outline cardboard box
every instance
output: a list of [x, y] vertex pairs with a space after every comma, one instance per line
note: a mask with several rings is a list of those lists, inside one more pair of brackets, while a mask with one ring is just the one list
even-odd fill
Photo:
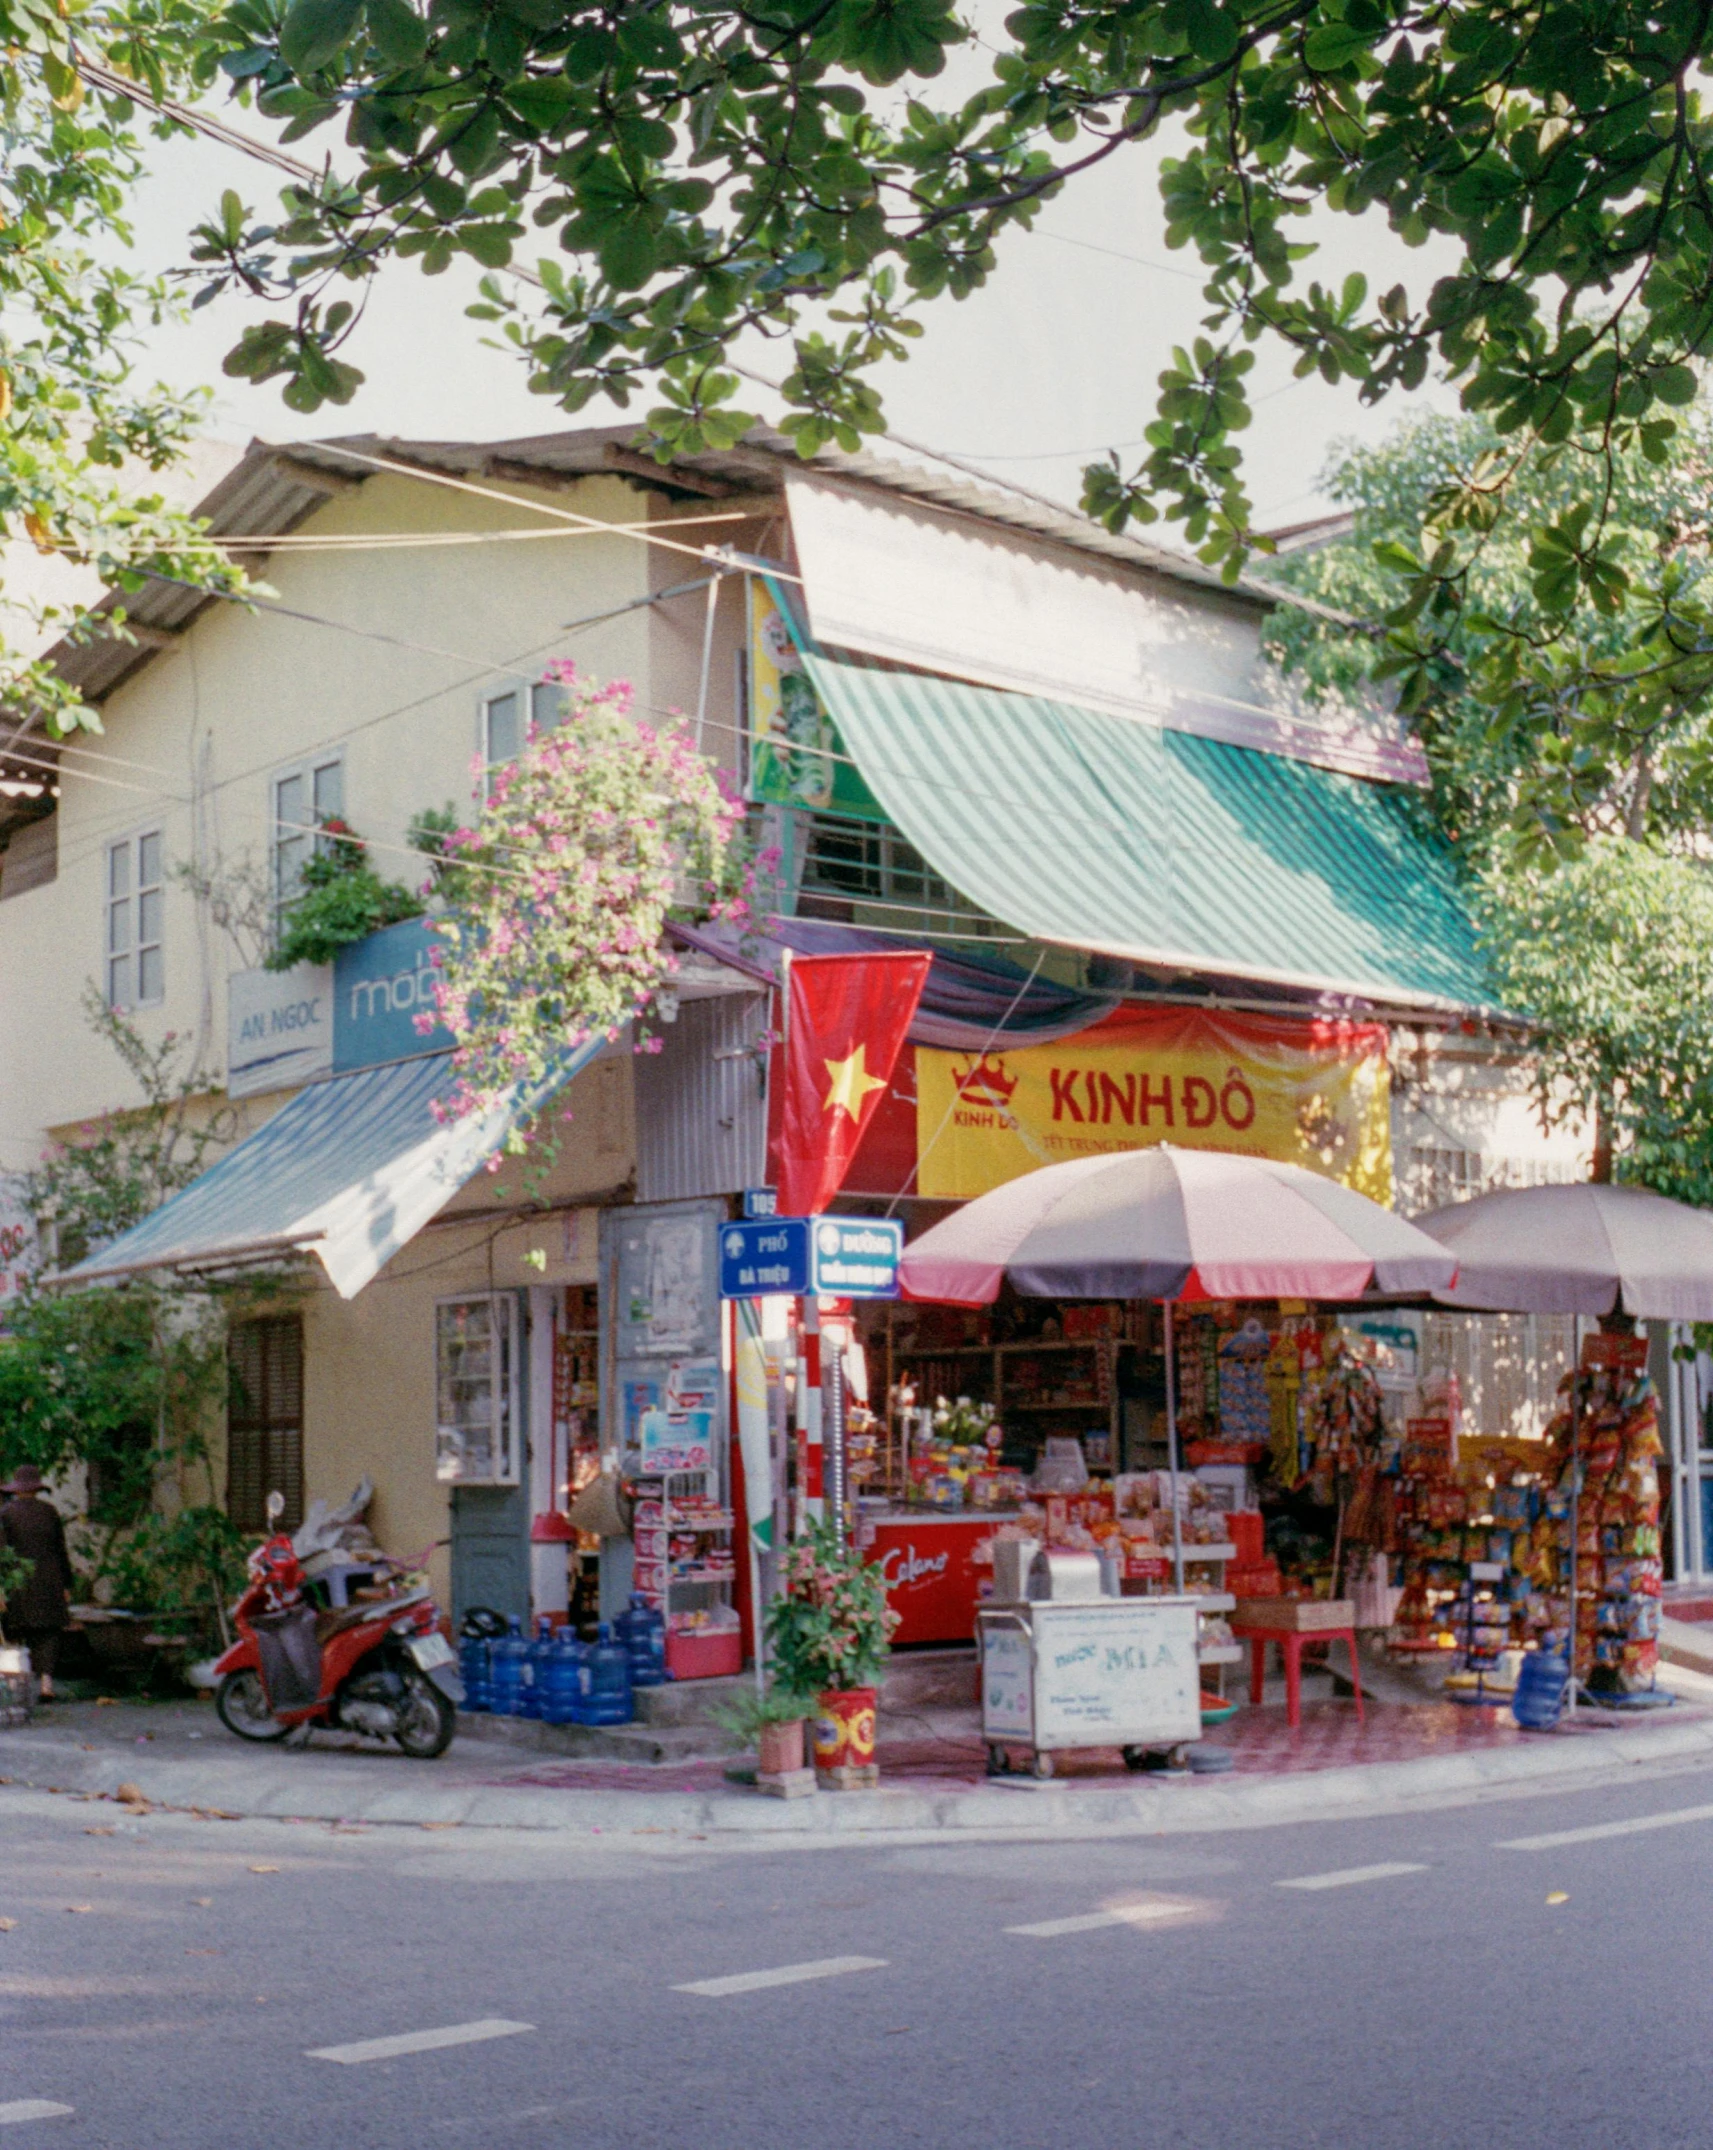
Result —
[[1239, 1599], [1230, 1619], [1237, 1626], [1248, 1625], [1302, 1633], [1310, 1633], [1355, 1627], [1355, 1603], [1350, 1599], [1324, 1600], [1280, 1598]]

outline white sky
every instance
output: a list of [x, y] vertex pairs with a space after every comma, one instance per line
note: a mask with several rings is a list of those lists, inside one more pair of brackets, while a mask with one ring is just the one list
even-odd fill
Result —
[[[1074, 504], [1083, 463], [1113, 447], [1134, 449], [1152, 413], [1156, 377], [1175, 345], [1195, 335], [1203, 308], [1193, 256], [1166, 251], [1153, 174], [1160, 151], [1148, 145], [1115, 158], [1046, 208], [1034, 231], [1007, 236], [995, 278], [972, 299], [924, 307], [925, 332], [906, 363], [881, 369], [887, 419], [899, 432], [984, 465], [997, 475]], [[369, 378], [350, 405], [301, 418], [284, 407], [275, 382], [259, 388], [221, 376], [221, 361], [246, 320], [266, 311], [226, 298], [148, 339], [148, 359], [171, 381], [215, 388], [210, 430], [234, 441], [368, 430], [414, 437], [492, 438], [616, 420], [623, 414], [602, 403], [573, 418], [527, 390], [522, 364], [484, 342], [494, 331], [464, 317], [479, 272], [463, 266], [431, 279], [402, 261], [380, 277], [347, 355]], [[1258, 409], [1245, 446], [1253, 495], [1262, 523], [1302, 521], [1322, 505], [1315, 482], [1334, 436], [1379, 437], [1420, 395], [1364, 411], [1352, 390], [1292, 380], [1286, 355], [1262, 349], [1252, 383]], [[155, 146], [155, 170], [136, 207], [137, 266], [164, 271], [188, 260], [187, 234], [230, 184], [254, 210], [273, 209], [278, 179], [267, 167], [201, 138]], [[1353, 266], [1425, 294], [1432, 260], [1348, 219], [1316, 219], [1324, 257], [1312, 271], [1339, 279]], [[266, 131], [253, 113], [232, 104], [222, 114], [251, 134]], [[757, 351], [760, 370], [783, 372], [784, 353]], [[322, 149], [315, 137], [293, 151], [315, 161]]]

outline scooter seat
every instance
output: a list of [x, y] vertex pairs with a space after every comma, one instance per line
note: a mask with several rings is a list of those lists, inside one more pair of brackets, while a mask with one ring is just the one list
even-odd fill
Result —
[[346, 1630], [395, 1615], [404, 1608], [420, 1601], [422, 1593], [418, 1592], [383, 1600], [372, 1600], [337, 1609], [317, 1613], [315, 1631], [318, 1644], [324, 1645], [329, 1639]]

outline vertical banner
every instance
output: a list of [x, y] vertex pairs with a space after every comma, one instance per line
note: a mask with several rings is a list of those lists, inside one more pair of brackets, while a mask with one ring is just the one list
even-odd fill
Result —
[[753, 1300], [735, 1300], [737, 1327], [734, 1356], [737, 1431], [743, 1473], [750, 1545], [757, 1553], [769, 1552], [775, 1543], [766, 1351], [762, 1335], [760, 1302]]
[[775, 591], [762, 578], [749, 578], [750, 625], [748, 663], [750, 706], [748, 796], [756, 802], [880, 821], [887, 818], [843, 748], [842, 741], [804, 666], [803, 658]]

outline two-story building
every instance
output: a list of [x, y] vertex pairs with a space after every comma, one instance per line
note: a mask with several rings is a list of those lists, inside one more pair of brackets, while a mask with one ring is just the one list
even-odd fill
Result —
[[[1447, 861], [1420, 838], [1402, 801], [1424, 773], [1418, 748], [1382, 711], [1304, 709], [1260, 651], [1270, 595], [1038, 503], [926, 468], [827, 453], [804, 465], [774, 436], [662, 468], [617, 428], [487, 444], [354, 440], [249, 449], [200, 504], [214, 531], [273, 593], [240, 603], [160, 580], [125, 600], [125, 630], [54, 656], [103, 717], [103, 733], [57, 743], [26, 730], [0, 752], [0, 1168], [135, 1100], [80, 1008], [90, 987], [152, 1039], [177, 1031], [230, 1116], [234, 1147], [201, 1181], [83, 1268], [91, 1277], [288, 1263], [308, 1288], [231, 1339], [237, 1402], [218, 1468], [247, 1527], [276, 1483], [293, 1509], [374, 1477], [376, 1531], [399, 1550], [431, 1545], [456, 1604], [563, 1605], [564, 1543], [530, 1535], [595, 1450], [635, 1463], [628, 1399], [722, 1357], [710, 1224], [765, 1175], [765, 1034], [781, 950], [926, 942], [939, 953], [885, 1128], [850, 1196], [933, 1209], [977, 1188], [921, 1115], [958, 1067], [1113, 1020], [1250, 1024], [1347, 1069], [1368, 1105], [1367, 1184], [1408, 1194], [1581, 1171], [1576, 1142], [1534, 1124], [1517, 1030], [1493, 1010]], [[640, 716], [683, 724], [747, 797], [781, 854], [778, 926], [744, 943], [692, 929], [664, 1053], [598, 1052], [572, 1078], [572, 1136], [528, 1195], [480, 1170], [504, 1130], [435, 1117], [450, 1084], [447, 1035], [417, 1028], [429, 994], [424, 925], [395, 925], [321, 972], [268, 974], [259, 963], [326, 818], [350, 822], [383, 876], [422, 881], [413, 818], [471, 797], [559, 708], [543, 667], [567, 656], [597, 677], [629, 679]], [[1289, 1139], [1330, 1158], [1318, 1105]]]

